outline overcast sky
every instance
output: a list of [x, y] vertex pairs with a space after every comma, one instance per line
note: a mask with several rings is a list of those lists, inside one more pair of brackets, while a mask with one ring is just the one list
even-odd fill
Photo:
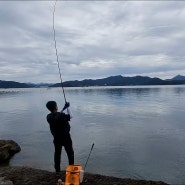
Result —
[[[170, 78], [178, 74], [185, 75], [185, 1], [84, 1], [58, 1], [55, 14], [55, 23], [57, 46], [63, 81], [88, 79], [91, 78], [96, 79], [116, 75], [131, 76], [140, 75], [154, 77], [158, 77], [163, 79]], [[0, 80], [10, 80], [22, 82], [60, 82], [58, 71], [53, 36], [53, 15], [54, 1], [0, 1]]]

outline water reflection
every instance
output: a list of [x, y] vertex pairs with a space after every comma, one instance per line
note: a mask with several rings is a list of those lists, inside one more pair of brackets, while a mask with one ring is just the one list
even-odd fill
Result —
[[173, 89], [175, 94], [180, 95], [184, 95], [185, 93], [185, 87], [183, 86], [179, 86], [181, 87], [177, 87]]
[[11, 90], [12, 91], [8, 90], [10, 91], [4, 90], [0, 90], [0, 98], [6, 96], [10, 96], [19, 94], [21, 91], [17, 91]]
[[[150, 92], [155, 93], [160, 91], [162, 89], [158, 87], [154, 88], [140, 87], [132, 87], [134, 88], [126, 87], [112, 87], [114, 88], [107, 87], [103, 87], [99, 88], [95, 87], [94, 88], [90, 87], [91, 88], [85, 87], [87, 88], [78, 88], [71, 91], [71, 94], [75, 94], [77, 95], [83, 93], [88, 95], [89, 94], [96, 94], [111, 95], [118, 96], [118, 97], [122, 96], [126, 94], [136, 94], [138, 95], [149, 94]], [[68, 90], [69, 92], [69, 89]]]

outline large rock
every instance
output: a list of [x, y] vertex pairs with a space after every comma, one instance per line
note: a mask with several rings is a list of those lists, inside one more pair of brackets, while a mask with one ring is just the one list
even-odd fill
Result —
[[13, 185], [13, 182], [9, 180], [5, 180], [4, 177], [0, 177], [0, 185]]
[[15, 142], [12, 140], [0, 140], [0, 163], [6, 162], [7, 161], [16, 153], [21, 151], [21, 149], [19, 145]]

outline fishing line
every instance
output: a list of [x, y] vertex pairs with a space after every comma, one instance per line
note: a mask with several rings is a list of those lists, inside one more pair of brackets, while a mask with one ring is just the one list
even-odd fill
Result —
[[60, 80], [60, 82], [62, 89], [64, 97], [65, 103], [67, 102], [64, 88], [63, 83], [61, 72], [61, 70], [60, 66], [58, 53], [57, 46], [56, 36], [55, 25], [55, 12], [56, 8], [57, 0], [56, 0], [54, 5], [53, 14], [53, 31], [54, 35], [53, 33], [54, 37], [53, 36], [54, 40], [55, 46], [55, 51], [57, 63], [58, 69]]

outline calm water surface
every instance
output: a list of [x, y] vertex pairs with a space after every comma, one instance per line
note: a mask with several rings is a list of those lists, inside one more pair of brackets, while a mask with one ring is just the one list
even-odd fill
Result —
[[[71, 133], [74, 145], [76, 163], [84, 164], [88, 156], [92, 143], [96, 144], [95, 145], [86, 169], [88, 172], [127, 178], [155, 180], [161, 180], [173, 184], [185, 184], [185, 86], [147, 86], [143, 87], [132, 87], [66, 88], [66, 94], [68, 101], [70, 101], [73, 118], [71, 122]], [[60, 88], [51, 88], [43, 89], [0, 89], [0, 139], [12, 139], [16, 141], [21, 145], [22, 151], [18, 154], [10, 161], [10, 165], [24, 165], [53, 171], [53, 146], [52, 139], [46, 119], [48, 112], [45, 105], [48, 100], [56, 100], [61, 109], [64, 103], [62, 92]], [[65, 152], [63, 152], [61, 166], [64, 171], [67, 164], [67, 158]]]

